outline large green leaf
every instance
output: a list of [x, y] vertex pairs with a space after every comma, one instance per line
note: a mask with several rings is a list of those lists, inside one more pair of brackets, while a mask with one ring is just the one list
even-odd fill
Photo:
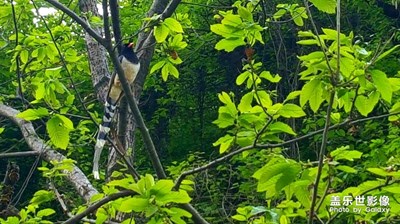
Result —
[[309, 104], [314, 113], [318, 110], [321, 104], [324, 100], [322, 96], [323, 91], [322, 89], [321, 80], [319, 79], [313, 79], [304, 85], [301, 91], [300, 98], [300, 105], [303, 106], [309, 101]]
[[165, 19], [163, 23], [171, 30], [172, 30], [179, 33], [183, 33], [183, 30], [181, 25], [178, 21], [173, 18], [169, 17], [170, 18]]
[[243, 112], [247, 112], [251, 110], [252, 109], [252, 105], [251, 104], [253, 100], [253, 97], [254, 93], [252, 92], [248, 92], [250, 93], [247, 93], [242, 97], [240, 102], [238, 106], [239, 111], [243, 113]]
[[371, 73], [372, 78], [375, 85], [378, 91], [381, 93], [382, 99], [390, 103], [392, 98], [392, 91], [390, 82], [385, 73], [379, 70], [372, 70]]
[[268, 126], [268, 129], [273, 132], [277, 133], [282, 132], [287, 133], [292, 135], [296, 135], [296, 134], [290, 126], [282, 122], [275, 122]]
[[157, 26], [155, 26], [154, 30], [154, 34], [155, 38], [158, 43], [164, 42], [167, 37], [169, 33], [169, 29], [170, 30], [166, 25], [162, 24], [161, 24]]
[[215, 46], [215, 49], [220, 50], [225, 50], [226, 52], [230, 52], [234, 50], [235, 48], [241, 46], [243, 46], [247, 43], [242, 39], [244, 38], [231, 38], [227, 39], [223, 39], [218, 42]]
[[341, 57], [340, 60], [340, 70], [343, 75], [347, 78], [349, 78], [352, 73], [355, 69], [355, 64], [354, 60], [345, 57]]
[[293, 182], [296, 178], [301, 169], [297, 163], [291, 163], [285, 161], [271, 165], [269, 163], [254, 173], [253, 177], [259, 180], [258, 186], [257, 187], [257, 191], [261, 192], [263, 191], [267, 191], [268, 197], [272, 197], [275, 193], [280, 191], [283, 188]]
[[332, 14], [335, 13], [336, 7], [336, 0], [309, 0], [313, 5], [321, 11]]
[[344, 147], [340, 147], [330, 153], [330, 154], [336, 161], [341, 160], [345, 160], [352, 161], [355, 159], [360, 159], [362, 155], [362, 152], [355, 150], [347, 150], [351, 147], [347, 146], [342, 146]]
[[129, 212], [135, 211], [136, 212], [141, 212], [145, 210], [149, 205], [149, 200], [150, 199], [133, 197], [134, 198], [129, 198], [123, 201], [118, 209], [119, 211], [128, 213]]
[[157, 202], [164, 204], [171, 203], [171, 202], [176, 203], [189, 203], [191, 200], [190, 196], [188, 195], [186, 191], [181, 190], [178, 192], [172, 191], [168, 194], [165, 194], [160, 196], [156, 198]]
[[38, 211], [37, 216], [40, 217], [44, 217], [49, 216], [54, 214], [56, 212], [52, 209], [49, 208], [45, 209]]
[[15, 117], [21, 118], [25, 120], [34, 120], [39, 119], [43, 117], [48, 116], [49, 114], [48, 110], [45, 108], [40, 108], [36, 109], [28, 109], [16, 115], [18, 116]]
[[66, 120], [64, 116], [56, 115], [51, 118], [51, 119], [47, 121], [46, 125], [46, 129], [49, 135], [51, 142], [57, 147], [62, 149], [66, 149], [69, 143], [70, 137], [69, 138], [69, 133], [71, 130], [71, 125], [73, 129], [72, 121], [71, 123], [67, 121]]
[[305, 113], [300, 106], [293, 104], [287, 103], [282, 106], [278, 113], [282, 116], [288, 118], [297, 118], [302, 117], [306, 115]]
[[244, 34], [243, 30], [239, 30], [236, 28], [229, 26], [228, 26], [221, 24], [214, 24], [210, 26], [211, 31], [225, 38], [242, 38]]
[[361, 95], [356, 98], [355, 105], [357, 109], [363, 116], [367, 116], [372, 111], [379, 100], [379, 93], [377, 92], [372, 92], [368, 97]]
[[159, 181], [155, 183], [155, 185], [151, 187], [150, 192], [152, 194], [157, 196], [161, 196], [170, 193], [174, 185], [173, 181], [171, 180], [159, 180]]

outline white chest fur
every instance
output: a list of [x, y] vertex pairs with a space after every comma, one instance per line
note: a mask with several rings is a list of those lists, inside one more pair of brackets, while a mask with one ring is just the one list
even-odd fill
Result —
[[121, 62], [121, 66], [124, 71], [125, 74], [124, 74], [128, 82], [131, 83], [134, 81], [139, 71], [140, 67], [140, 63], [136, 64], [133, 64], [129, 62], [126, 58], [123, 58]]

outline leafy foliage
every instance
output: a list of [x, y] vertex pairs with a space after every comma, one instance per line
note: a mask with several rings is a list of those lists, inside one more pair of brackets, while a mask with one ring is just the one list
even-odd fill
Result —
[[[121, 24], [125, 33], [131, 34], [138, 30], [142, 21], [149, 22], [144, 31], [152, 29], [156, 41], [155, 52], [144, 88], [141, 108], [162, 160], [169, 173], [169, 179], [155, 179], [141, 138], [136, 138], [135, 148], [129, 150], [135, 153], [135, 165], [140, 173], [148, 173], [135, 180], [122, 169], [111, 174], [112, 180], [104, 185], [95, 185], [103, 190], [86, 205], [76, 198], [76, 193], [65, 185], [63, 178], [76, 164], [87, 174], [91, 167], [92, 139], [96, 129], [89, 117], [98, 119], [101, 109], [94, 101], [81, 28], [68, 17], [59, 13], [50, 14], [43, 20], [36, 13], [32, 3], [25, 0], [16, 0], [15, 7], [19, 26], [17, 35], [14, 30], [11, 3], [0, 3], [0, 50], [4, 56], [0, 61], [1, 77], [0, 102], [14, 106], [22, 111], [16, 116], [32, 123], [40, 137], [69, 158], [61, 162], [43, 163], [39, 169], [45, 179], [65, 191], [73, 215], [122, 190], [128, 190], [132, 195], [111, 201], [102, 206], [90, 217], [101, 223], [123, 214], [122, 223], [187, 223], [193, 214], [181, 208], [181, 204], [192, 203], [210, 223], [306, 223], [313, 211], [318, 219], [330, 223], [396, 223], [400, 214], [399, 195], [399, 105], [400, 76], [398, 62], [398, 34], [389, 39], [388, 28], [396, 22], [383, 19], [382, 10], [372, 3], [359, 0], [342, 2], [342, 31], [334, 30], [332, 23], [338, 2], [331, 0], [311, 0], [307, 7], [300, 1], [284, 1], [257, 2], [251, 1], [219, 2], [194, 1], [182, 3], [173, 16], [160, 20], [160, 15], [142, 19], [150, 1], [121, 2]], [[40, 190], [35, 193], [31, 190], [29, 204], [20, 208], [19, 217], [0, 218], [0, 223], [49, 223], [66, 219], [56, 207], [48, 205], [55, 200], [53, 191]], [[390, 200], [389, 213], [354, 212], [356, 199], [368, 196]], [[19, 132], [10, 123], [0, 120], [0, 143], [10, 147], [19, 141]], [[353, 212], [343, 213], [329, 210], [333, 197], [349, 197], [353, 203], [347, 207]], [[178, 190], [174, 180], [187, 170], [196, 170], [184, 178]], [[94, 27], [103, 25], [100, 17], [86, 15]], [[323, 139], [327, 139], [326, 153], [322, 153], [322, 164], [318, 161]], [[207, 172], [197, 172], [196, 167], [204, 168]], [[313, 30], [313, 22], [322, 29]], [[327, 122], [326, 136], [321, 135]], [[72, 1], [70, 8], [74, 8], [77, 3]]]

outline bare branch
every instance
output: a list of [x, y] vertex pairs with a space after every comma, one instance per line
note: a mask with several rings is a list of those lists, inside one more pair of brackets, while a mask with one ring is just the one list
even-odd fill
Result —
[[28, 151], [24, 152], [20, 152], [4, 153], [0, 153], [0, 159], [4, 158], [21, 157], [27, 157], [36, 156], [40, 155], [40, 152], [36, 151]]

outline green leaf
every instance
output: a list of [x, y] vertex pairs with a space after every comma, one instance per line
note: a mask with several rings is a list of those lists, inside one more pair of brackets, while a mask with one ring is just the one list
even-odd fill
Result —
[[177, 68], [171, 63], [167, 63], [166, 66], [168, 66], [168, 70], [170, 74], [176, 78], [179, 78], [179, 72]]
[[259, 180], [257, 188], [258, 192], [266, 191], [270, 191], [268, 197], [274, 196], [276, 192], [278, 192], [284, 187], [288, 185], [295, 180], [297, 176], [301, 169], [297, 163], [290, 163], [285, 161], [278, 163], [271, 165], [272, 164], [267, 164], [258, 170], [254, 173], [253, 177]]
[[246, 221], [247, 219], [245, 216], [238, 214], [231, 217], [231, 218], [235, 220], [242, 221]]
[[177, 214], [179, 214], [180, 217], [184, 216], [185, 217], [191, 218], [192, 216], [192, 214], [183, 209], [174, 207], [173, 207], [169, 209], [171, 210], [171, 211]]
[[25, 120], [31, 121], [32, 120], [40, 119], [40, 118], [48, 116], [49, 114], [48, 110], [45, 108], [39, 108], [37, 109], [28, 109], [16, 115], [18, 116], [15, 117], [21, 118]]
[[319, 79], [313, 79], [304, 85], [301, 91], [300, 98], [300, 105], [303, 106], [309, 101], [309, 105], [315, 114], [319, 108], [321, 104], [324, 100], [322, 96], [323, 91], [322, 88], [321, 80]]
[[236, 27], [240, 26], [243, 23], [239, 15], [230, 14], [226, 14], [228, 15], [225, 15], [223, 20], [221, 22], [222, 24], [231, 26]]
[[296, 8], [295, 10], [291, 12], [291, 15], [294, 22], [297, 26], [303, 26], [304, 24], [303, 18], [302, 15], [303, 14], [307, 11], [303, 8]]
[[65, 124], [61, 117], [59, 116], [54, 116], [49, 120], [47, 121], [46, 125], [46, 129], [49, 135], [51, 142], [57, 147], [62, 149], [66, 149], [69, 143], [69, 133], [71, 129], [68, 128], [69, 124]]
[[389, 81], [391, 85], [392, 92], [396, 92], [396, 91], [400, 90], [400, 78], [388, 78]]
[[279, 9], [275, 14], [274, 12], [273, 18], [276, 20], [280, 18], [284, 15], [286, 14], [287, 10], [283, 9]]
[[395, 46], [388, 50], [384, 52], [380, 55], [379, 56], [375, 61], [376, 62], [377, 62], [393, 52], [394, 51], [399, 47], [400, 47], [400, 45], [395, 45]]
[[167, 81], [169, 74], [169, 67], [167, 66], [163, 66], [161, 70], [161, 73], [163, 81]]
[[242, 85], [246, 80], [247, 79], [250, 77], [251, 73], [248, 71], [246, 71], [242, 73], [237, 77], [236, 82], [237, 85]]
[[261, 71], [260, 77], [263, 78], [264, 78], [269, 81], [273, 83], [278, 83], [281, 79], [281, 78], [278, 74], [274, 76], [273, 77], [269, 71], [263, 71], [262, 73]]
[[44, 83], [38, 83], [38, 85], [36, 85], [35, 95], [35, 99], [38, 100], [39, 100], [43, 99], [46, 93], [46, 89]]
[[286, 98], [284, 102], [286, 102], [290, 100], [292, 100], [298, 97], [301, 93], [301, 91], [297, 90], [298, 91], [294, 91], [290, 93], [289, 94]]
[[349, 148], [349, 146], [342, 146], [344, 147], [340, 147], [330, 153], [330, 154], [336, 161], [343, 160], [354, 161], [354, 159], [360, 159], [362, 155], [362, 152], [355, 150], [348, 150]]
[[160, 61], [158, 62], [152, 66], [151, 71], [150, 69], [150, 74], [152, 74], [156, 71], [163, 67], [165, 65], [166, 61]]
[[373, 92], [367, 97], [366, 97], [362, 95], [358, 96], [355, 102], [355, 105], [357, 109], [360, 113], [361, 115], [366, 116], [372, 111], [379, 100], [379, 93], [377, 92]]
[[341, 57], [340, 60], [340, 70], [343, 75], [347, 78], [349, 78], [352, 73], [355, 69], [355, 64], [354, 60], [345, 57]]
[[379, 168], [367, 168], [368, 171], [377, 175], [385, 177], [388, 176], [388, 172], [383, 169]]
[[243, 38], [244, 33], [243, 30], [238, 29], [230, 26], [226, 26], [222, 24], [213, 24], [215, 25], [211, 25], [210, 28], [212, 32], [225, 38]]
[[293, 104], [287, 103], [289, 104], [284, 104], [281, 109], [280, 109], [278, 113], [282, 116], [288, 118], [297, 118], [302, 117], [306, 115], [305, 113], [300, 106]]
[[233, 117], [228, 113], [219, 113], [218, 118], [217, 120], [213, 121], [213, 123], [217, 125], [220, 128], [225, 128], [235, 124], [235, 118]]
[[313, 39], [309, 39], [307, 40], [301, 40], [296, 42], [297, 44], [302, 45], [319, 45], [319, 42], [317, 40]]
[[238, 6], [238, 13], [242, 19], [246, 20], [250, 22], [253, 22], [253, 16], [251, 12], [248, 9], [244, 8], [246, 7]]
[[129, 188], [130, 184], [132, 184], [131, 180], [127, 178], [123, 178], [125, 179], [119, 179], [113, 180], [107, 183], [107, 186], [114, 186], [121, 187], [127, 189]]
[[355, 91], [350, 91], [348, 92], [347, 92], [340, 98], [339, 105], [342, 101], [343, 103], [344, 109], [346, 113], [350, 112], [353, 102], [355, 95]]
[[295, 136], [296, 134], [290, 126], [282, 122], [276, 122], [269, 125], [268, 128], [270, 131], [279, 133], [280, 132], [284, 132]]
[[269, 107], [267, 111], [268, 113], [268, 114], [272, 115], [276, 115], [283, 106], [283, 104], [279, 103], [277, 103]]
[[157, 26], [155, 26], [154, 31], [154, 35], [157, 42], [160, 43], [164, 42], [167, 37], [169, 33], [169, 29], [166, 25], [162, 24], [161, 24]]
[[257, 96], [255, 96], [255, 98], [260, 105], [261, 106], [267, 108], [271, 107], [273, 102], [272, 101], [269, 94], [267, 92], [262, 90], [263, 91], [257, 91]]
[[305, 55], [298, 57], [300, 60], [304, 61], [319, 60], [323, 60], [324, 58], [324, 53], [321, 51], [315, 51], [307, 55]]
[[35, 206], [39, 205], [43, 203], [48, 202], [54, 199], [55, 197], [54, 193], [51, 191], [44, 190], [40, 190], [36, 192], [35, 192], [33, 197], [30, 201], [30, 205], [31, 204]]
[[400, 194], [400, 186], [387, 186], [389, 187], [384, 187], [383, 190], [388, 192], [396, 194]]
[[253, 97], [254, 93], [252, 92], [248, 92], [250, 93], [246, 93], [242, 98], [238, 106], [238, 110], [243, 113], [243, 112], [247, 112], [251, 110], [252, 109], [252, 105], [251, 104], [253, 100]]
[[220, 154], [221, 154], [228, 150], [230, 146], [234, 139], [234, 137], [228, 134], [224, 136], [219, 138], [217, 141], [213, 143], [213, 146], [217, 146], [220, 145], [220, 149], [219, 150]]
[[0, 128], [0, 134], [4, 132], [5, 128]]
[[169, 17], [170, 18], [165, 19], [163, 23], [163, 24], [167, 25], [165, 26], [169, 28], [169, 29], [178, 33], [183, 33], [183, 30], [181, 25], [178, 21], [173, 18]]
[[49, 216], [56, 213], [55, 212], [53, 209], [48, 208], [46, 209], [45, 209], [38, 211], [39, 212], [35, 215], [39, 217], [44, 217]]
[[149, 205], [149, 200], [150, 199], [133, 197], [134, 198], [129, 198], [123, 201], [118, 209], [119, 211], [127, 213], [134, 211], [137, 212], [141, 212], [145, 210]]
[[29, 54], [27, 50], [22, 50], [20, 54], [20, 56], [21, 62], [25, 64], [26, 63], [27, 63], [29, 56]]
[[310, 0], [311, 3], [319, 10], [327, 13], [332, 14], [336, 12], [336, 0]]
[[226, 92], [221, 92], [223, 93], [218, 94], [218, 97], [221, 102], [225, 104], [231, 104], [232, 102], [231, 98], [230, 97]]
[[159, 180], [159, 181], [155, 183], [155, 185], [151, 187], [150, 192], [152, 194], [156, 196], [156, 197], [171, 193], [172, 187], [173, 189], [174, 184], [172, 180]]
[[381, 94], [382, 98], [383, 99], [389, 103], [391, 102], [392, 96], [392, 92], [391, 85], [385, 73], [379, 70], [372, 70], [371, 73], [372, 78], [375, 85], [377, 89]]
[[215, 49], [220, 50], [225, 50], [226, 52], [230, 52], [234, 50], [236, 47], [245, 45], [246, 44], [243, 38], [231, 38], [227, 39], [223, 39], [218, 42], [215, 46]]
[[306, 209], [311, 207], [311, 200], [309, 191], [307, 189], [310, 184], [311, 184], [309, 180], [301, 180], [297, 181], [292, 184], [294, 187], [294, 194], [299, 201]]
[[[400, 102], [396, 102], [398, 103], [395, 103], [392, 107], [389, 112], [392, 114], [396, 113], [400, 113]], [[400, 118], [400, 114], [396, 115], [389, 116], [389, 121], [395, 121], [399, 119]]]
[[357, 170], [351, 167], [343, 165], [339, 165], [335, 167], [337, 168], [336, 169], [343, 171], [347, 173], [357, 173]]
[[73, 122], [68, 118], [62, 115], [56, 114], [58, 115], [54, 115], [57, 116], [62, 122], [62, 126], [66, 128], [66, 129], [73, 130], [74, 130]]
[[157, 202], [162, 202], [163, 204], [172, 203], [170, 202], [177, 203], [188, 203], [192, 200], [191, 199], [185, 190], [181, 190], [178, 192], [173, 191], [168, 194], [165, 194], [157, 198], [156, 197]]

